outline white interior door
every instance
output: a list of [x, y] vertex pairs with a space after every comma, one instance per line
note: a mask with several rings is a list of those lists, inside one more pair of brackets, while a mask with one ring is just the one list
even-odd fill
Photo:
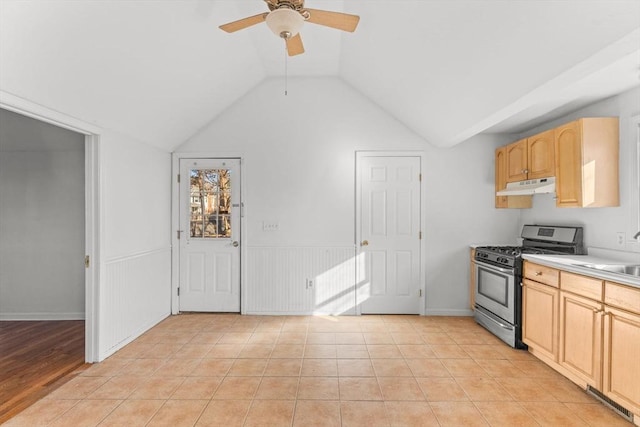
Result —
[[216, 312], [240, 312], [240, 159], [180, 159], [180, 265], [179, 302], [181, 311]]
[[358, 301], [362, 313], [411, 314], [420, 314], [420, 248], [421, 182], [420, 178], [421, 162], [420, 157], [406, 157], [376, 156], [372, 155], [359, 157], [358, 168], [358, 184], [360, 191], [359, 227], [361, 267], [358, 294]]

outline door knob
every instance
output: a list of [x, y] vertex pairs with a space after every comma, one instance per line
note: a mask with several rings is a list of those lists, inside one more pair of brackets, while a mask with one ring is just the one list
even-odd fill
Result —
[[363, 240], [361, 243], [361, 246], [368, 246], [369, 242], [367, 240]]
[[238, 247], [239, 246], [239, 242], [237, 241], [233, 241], [232, 244], [234, 247]]

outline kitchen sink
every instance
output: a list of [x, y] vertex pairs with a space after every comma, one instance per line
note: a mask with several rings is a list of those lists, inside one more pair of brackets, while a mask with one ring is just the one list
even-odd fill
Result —
[[598, 270], [621, 274], [624, 274], [633, 276], [640, 277], [640, 265], [636, 264], [631, 265], [619, 264], [581, 264], [580, 266]]

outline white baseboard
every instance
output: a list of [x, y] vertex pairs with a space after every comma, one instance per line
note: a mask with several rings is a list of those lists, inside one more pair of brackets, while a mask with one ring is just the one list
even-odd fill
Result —
[[52, 320], [50, 321], [71, 320], [85, 320], [85, 312], [76, 312], [74, 313], [0, 313], [0, 321], [45, 321]]
[[430, 316], [473, 316], [474, 312], [470, 309], [426, 309], [425, 315]]
[[130, 343], [161, 322], [165, 319], [171, 316], [170, 310], [169, 312], [163, 314], [157, 318], [153, 320], [134, 332], [131, 336], [127, 337], [126, 339], [114, 346], [99, 354], [96, 362], [100, 362], [104, 360], [112, 355]]

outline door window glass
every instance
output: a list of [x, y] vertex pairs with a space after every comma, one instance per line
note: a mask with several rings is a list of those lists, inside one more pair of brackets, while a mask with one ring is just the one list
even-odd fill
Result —
[[231, 234], [231, 194], [230, 169], [190, 169], [190, 238], [229, 238]]

